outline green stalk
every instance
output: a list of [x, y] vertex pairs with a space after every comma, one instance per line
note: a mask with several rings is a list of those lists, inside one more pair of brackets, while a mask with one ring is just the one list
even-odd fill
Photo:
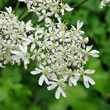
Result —
[[32, 12], [29, 13], [20, 20], [25, 20], [26, 18], [32, 14]]
[[5, 9], [5, 0], [2, 0], [3, 6], [4, 11]]
[[89, 0], [84, 0], [72, 6], [72, 8], [75, 8], [79, 6], [88, 1]]
[[19, 0], [16, 5], [14, 13], [16, 14], [18, 8], [20, 4]]
[[24, 8], [23, 12], [20, 14], [18, 19], [22, 19], [21, 18], [25, 12], [26, 10], [26, 8]]

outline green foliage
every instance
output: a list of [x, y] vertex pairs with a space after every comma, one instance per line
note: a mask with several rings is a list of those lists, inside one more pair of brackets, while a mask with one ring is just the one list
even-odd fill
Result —
[[[100, 57], [98, 58], [90, 58], [89, 62], [87, 63], [86, 68], [94, 69], [96, 70], [95, 74], [91, 75], [97, 84], [88, 89], [84, 88], [82, 80], [81, 82], [80, 80], [77, 87], [67, 87], [67, 88], [66, 92], [67, 96], [66, 98], [61, 97], [61, 99], [57, 100], [54, 97], [54, 95], [55, 91], [50, 92], [46, 90], [45, 84], [43, 87], [39, 87], [37, 83], [39, 76], [32, 76], [29, 72], [34, 69], [34, 65], [35, 66], [33, 62], [30, 64], [28, 69], [26, 71], [21, 65], [20, 67], [16, 65], [14, 66], [6, 65], [8, 66], [4, 69], [0, 69], [0, 110], [110, 110], [110, 84], [109, 86], [110, 78], [110, 8], [108, 7], [104, 7], [103, 9], [99, 9], [99, 6], [100, 0], [89, 0], [89, 1], [79, 7], [75, 8], [74, 11], [65, 13], [65, 14], [66, 15], [62, 16], [63, 21], [67, 22], [69, 27], [72, 24], [76, 25], [77, 20], [80, 20], [84, 22], [83, 30], [86, 32], [86, 36], [90, 37], [90, 40], [89, 45], [94, 44], [94, 48], [100, 51]], [[16, 2], [18, 0], [5, 0], [6, 6], [7, 6], [11, 5], [14, 9], [15, 8]], [[25, 22], [31, 19], [33, 24], [34, 23], [36, 22], [37, 18], [35, 14], [32, 14], [26, 18]], [[20, 15], [25, 8], [25, 4], [22, 3], [17, 11], [16, 15]], [[66, 3], [67, 1], [70, 5], [74, 5], [82, 0], [65, 0]], [[28, 14], [28, 11], [26, 10], [21, 18], [21, 19]], [[0, 0], [0, 9], [3, 10], [2, 0]]]

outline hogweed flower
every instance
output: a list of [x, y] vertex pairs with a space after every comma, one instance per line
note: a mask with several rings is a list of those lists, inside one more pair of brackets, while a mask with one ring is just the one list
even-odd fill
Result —
[[6, 12], [1, 11], [0, 14], [0, 60], [4, 60], [4, 64], [7, 64], [9, 61], [11, 64], [18, 63], [20, 66], [20, 60], [21, 58], [24, 62], [25, 69], [26, 67], [27, 69], [27, 65], [29, 62], [30, 57], [28, 57], [27, 47], [31, 42], [31, 41], [28, 37], [28, 33], [32, 30], [33, 30], [31, 21], [27, 22], [26, 25], [23, 21], [19, 21], [17, 16], [14, 15], [12, 11], [12, 8], [10, 7], [5, 9], [8, 11]]
[[35, 14], [37, 15], [39, 19], [38, 20], [39, 22], [44, 19], [45, 19], [45, 22], [50, 21], [51, 21], [50, 17], [53, 16], [54, 16], [54, 17], [59, 19], [60, 17], [59, 18], [60, 13], [62, 15], [64, 15], [64, 11], [71, 11], [74, 9], [72, 8], [67, 4], [65, 4], [64, 5], [63, 0], [20, 0], [18, 1], [23, 2], [27, 4], [28, 11], [31, 12], [37, 13]]
[[[45, 19], [45, 28], [37, 25], [35, 29], [32, 26], [31, 20], [29, 20], [26, 24], [22, 21], [19, 21], [17, 16], [14, 15], [11, 7], [5, 9], [8, 11], [6, 12], [1, 11], [0, 18], [0, 58], [3, 62], [3, 64], [7, 64], [9, 61], [12, 65], [16, 63], [20, 66], [21, 58], [24, 63], [24, 66], [26, 70], [27, 68], [27, 64], [29, 64], [31, 59], [33, 60], [37, 60], [37, 65], [34, 71], [29, 72], [34, 75], [41, 74], [40, 79], [39, 77], [38, 83], [41, 87], [42, 86], [44, 82], [48, 85], [47, 89], [49, 90], [53, 90], [54, 88], [58, 87], [55, 94], [56, 99], [59, 99], [61, 94], [65, 98], [67, 96], [66, 95], [64, 91], [66, 89], [66, 85], [73, 86], [77, 86], [78, 81], [82, 76], [83, 78], [83, 82], [85, 87], [88, 88], [90, 87], [89, 83], [93, 85], [95, 84], [94, 80], [87, 75], [92, 74], [96, 71], [88, 69], [84, 69], [86, 63], [89, 59], [89, 56], [96, 57], [100, 56], [98, 55], [99, 51], [95, 50], [91, 50], [93, 46], [87, 46], [88, 41], [89, 43], [89, 37], [83, 38], [83, 36], [85, 32], [81, 30], [82, 27], [84, 23], [79, 21], [78, 19], [76, 28], [73, 24], [69, 30], [65, 23], [60, 20], [59, 14], [65, 15], [64, 14], [64, 10], [69, 11], [74, 10], [67, 4], [63, 4], [62, 0], [18, 0], [26, 3], [29, 11], [31, 12], [35, 12], [39, 18], [38, 21]], [[49, 18], [54, 15], [58, 20], [58, 23], [55, 23]], [[32, 30], [36, 30], [34, 34], [30, 34]], [[2, 68], [6, 67], [1, 64], [0, 62], [0, 67]], [[108, 2], [103, 2], [106, 3]]]
[[96, 83], [88, 76], [85, 74], [91, 74], [95, 72], [95, 70], [85, 70], [83, 69], [86, 63], [89, 59], [89, 56], [98, 57], [98, 53], [100, 53], [96, 50], [91, 50], [92, 46], [86, 46], [89, 40], [88, 37], [84, 38], [82, 36], [85, 32], [81, 30], [81, 26], [82, 27], [84, 23], [79, 20], [77, 22], [77, 28], [74, 27], [76, 26], [72, 26], [71, 29], [68, 29], [65, 23], [64, 23], [60, 21], [57, 23], [55, 23], [51, 21], [46, 24], [46, 29], [42, 29], [41, 33], [37, 34], [38, 32], [39, 31], [34, 32], [36, 33], [34, 37], [38, 39], [37, 40], [34, 44], [37, 46], [34, 49], [33, 47], [34, 52], [33, 50], [34, 61], [36, 55], [36, 59], [39, 63], [38, 67], [36, 67], [34, 71], [31, 71], [31, 74], [37, 75], [35, 74], [41, 74], [41, 76], [38, 82], [40, 84], [38, 85], [43, 85], [43, 82], [47, 82], [45, 83], [50, 86], [47, 87], [49, 91], [50, 90], [54, 89], [57, 85], [58, 86], [57, 90], [55, 94], [55, 96], [58, 100], [60, 98], [60, 94], [62, 94], [65, 98], [66, 96], [67, 95], [63, 92], [66, 88], [66, 82], [68, 82], [68, 85], [71, 86], [73, 85], [76, 86], [78, 81], [82, 75], [83, 79], [84, 85], [86, 88], [89, 88], [89, 82], [93, 85]]

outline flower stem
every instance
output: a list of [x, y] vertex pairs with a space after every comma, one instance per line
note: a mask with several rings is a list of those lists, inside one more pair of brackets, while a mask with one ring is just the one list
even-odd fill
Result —
[[72, 6], [72, 8], [75, 8], [79, 6], [88, 1], [89, 0], [84, 0]]
[[20, 4], [19, 0], [16, 5], [14, 13], [16, 14], [18, 8]]
[[25, 13], [26, 9], [25, 7], [23, 11], [19, 16], [19, 19], [21, 19], [22, 15]]
[[2, 0], [3, 5], [3, 9], [5, 9], [5, 0]]
[[32, 14], [32, 12], [29, 13], [20, 20], [25, 20], [26, 18]]

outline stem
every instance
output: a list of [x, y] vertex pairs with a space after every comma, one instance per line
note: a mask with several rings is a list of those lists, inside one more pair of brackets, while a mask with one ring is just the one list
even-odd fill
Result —
[[43, 22], [45, 21], [43, 20], [39, 22], [38, 21], [34, 23], [33, 24], [34, 27], [36, 24], [38, 25], [42, 23]]
[[21, 19], [21, 20], [25, 20], [26, 18], [32, 14], [32, 12], [31, 12], [26, 15], [26, 16]]
[[3, 9], [5, 9], [5, 0], [2, 0], [3, 5]]
[[16, 12], [20, 4], [19, 0], [16, 5], [14, 13], [16, 14]]
[[19, 20], [25, 12], [26, 10], [26, 8], [24, 8], [23, 12], [19, 15]]
[[72, 8], [75, 8], [79, 6], [88, 1], [89, 0], [84, 0], [72, 6]]

